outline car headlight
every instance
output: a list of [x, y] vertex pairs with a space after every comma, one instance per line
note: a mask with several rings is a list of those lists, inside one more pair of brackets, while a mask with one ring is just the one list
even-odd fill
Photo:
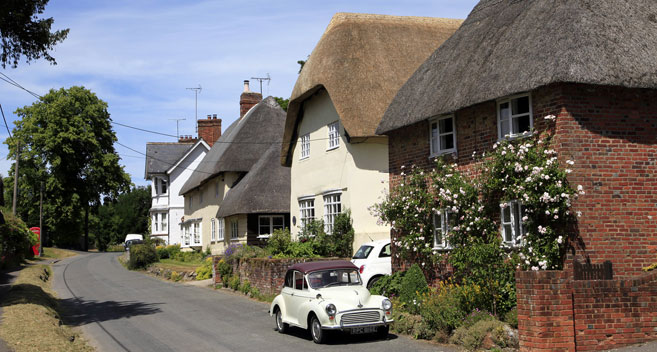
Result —
[[328, 304], [327, 304], [325, 309], [328, 315], [331, 316], [335, 316], [335, 315], [337, 312], [337, 310], [334, 304], [330, 303]]
[[382, 302], [382, 306], [383, 310], [388, 311], [392, 309], [392, 302], [388, 299], [384, 299]]

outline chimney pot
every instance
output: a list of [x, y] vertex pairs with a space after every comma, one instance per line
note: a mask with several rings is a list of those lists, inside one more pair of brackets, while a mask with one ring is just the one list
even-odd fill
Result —
[[211, 116], [209, 113], [207, 116], [208, 121], [210, 118], [211, 120]]
[[249, 80], [244, 80], [244, 92], [250, 92], [249, 84]]
[[217, 114], [213, 114], [213, 119], [217, 119]]

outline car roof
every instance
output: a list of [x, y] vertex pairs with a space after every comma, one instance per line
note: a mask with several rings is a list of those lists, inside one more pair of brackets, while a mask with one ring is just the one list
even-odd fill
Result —
[[299, 263], [293, 265], [287, 270], [296, 270], [301, 272], [305, 274], [313, 271], [333, 269], [358, 269], [355, 265], [349, 261], [341, 260], [335, 260], [331, 261], [319, 261]]
[[388, 244], [389, 242], [390, 244], [390, 239], [385, 239], [383, 240], [377, 240], [361, 244], [363, 245], [361, 246], [374, 246], [374, 247]]

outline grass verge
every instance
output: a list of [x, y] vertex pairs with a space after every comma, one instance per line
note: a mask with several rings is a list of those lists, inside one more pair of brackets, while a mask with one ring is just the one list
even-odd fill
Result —
[[55, 259], [61, 259], [70, 257], [78, 255], [75, 252], [63, 249], [48, 247], [44, 247], [43, 250], [43, 254], [42, 258]]
[[48, 265], [35, 264], [26, 266], [20, 273], [16, 280], [0, 304], [3, 309], [2, 323], [0, 327], [0, 336], [15, 352], [30, 351], [95, 351], [80, 335], [68, 326], [63, 325], [58, 312], [59, 306], [56, 296], [50, 285], [51, 270]]

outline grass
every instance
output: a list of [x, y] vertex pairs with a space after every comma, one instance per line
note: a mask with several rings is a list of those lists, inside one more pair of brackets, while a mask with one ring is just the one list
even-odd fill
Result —
[[15, 352], [32, 351], [93, 351], [94, 349], [72, 329], [62, 324], [58, 313], [59, 305], [54, 292], [50, 284], [51, 269], [48, 265], [35, 264], [24, 267], [1, 303], [3, 310], [2, 323], [0, 327], [0, 336]]
[[168, 259], [160, 259], [160, 261], [153, 264], [159, 267], [174, 270], [183, 268], [183, 271], [190, 271], [195, 269], [203, 264], [202, 260], [199, 261], [185, 262], [167, 258]]
[[44, 247], [43, 250], [43, 254], [42, 258], [57, 259], [61, 259], [70, 257], [75, 256], [78, 254], [76, 253], [68, 250], [50, 247]]

